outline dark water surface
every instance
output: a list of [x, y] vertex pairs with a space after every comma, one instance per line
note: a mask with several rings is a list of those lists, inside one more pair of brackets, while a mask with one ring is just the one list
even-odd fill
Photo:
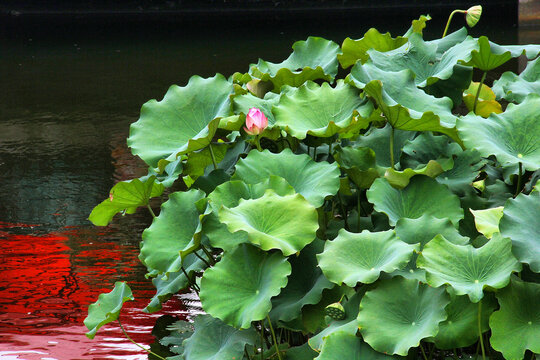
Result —
[[[84, 28], [68, 27], [54, 30], [54, 36], [34, 26], [9, 33], [0, 44], [0, 359], [50, 360], [93, 359], [145, 359], [145, 353], [124, 338], [115, 322], [103, 327], [94, 340], [85, 339], [83, 323], [88, 304], [95, 301], [99, 293], [111, 291], [115, 281], [127, 280], [138, 300], [125, 304], [121, 318], [134, 339], [145, 346], [152, 342], [151, 329], [156, 317], [166, 313], [183, 316], [198, 309], [186, 297], [169, 301], [162, 312], [154, 315], [145, 314], [140, 311], [153, 294], [151, 283], [144, 279], [145, 270], [137, 259], [140, 234], [152, 219], [143, 211], [131, 216], [116, 219], [112, 225], [102, 228], [92, 227], [86, 219], [92, 208], [104, 199], [115, 182], [139, 176], [145, 172], [144, 166], [131, 155], [125, 144], [130, 122], [137, 121], [140, 105], [151, 98], [161, 99], [170, 84], [185, 85], [191, 75], [212, 76], [217, 72], [229, 75], [236, 71], [244, 71], [259, 57], [272, 61], [280, 61], [288, 55], [293, 41], [302, 40], [313, 33], [340, 42], [346, 37], [359, 38], [370, 27], [378, 25], [375, 18], [372, 23], [342, 24], [326, 29], [320, 23], [267, 26], [263, 29], [200, 28], [144, 27]], [[396, 22], [390, 27], [378, 26], [381, 32], [398, 28], [396, 35], [405, 32], [409, 19], [402, 24]], [[516, 42], [511, 29], [496, 34], [509, 40], [493, 38], [502, 42]]]

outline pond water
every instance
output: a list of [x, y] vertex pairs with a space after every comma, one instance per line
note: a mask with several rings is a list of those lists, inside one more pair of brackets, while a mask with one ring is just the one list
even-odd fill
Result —
[[[279, 27], [268, 26], [264, 30], [220, 28], [204, 29], [191, 27], [159, 29], [108, 27], [98, 29], [69, 27], [48, 32], [33, 26], [9, 33], [1, 40], [0, 55], [0, 290], [0, 359], [50, 360], [97, 359], [145, 359], [145, 353], [123, 337], [119, 328], [113, 323], [101, 328], [94, 340], [86, 339], [82, 322], [89, 304], [95, 301], [100, 293], [110, 291], [115, 281], [127, 280], [137, 300], [126, 304], [121, 316], [127, 330], [137, 342], [147, 345], [154, 340], [150, 332], [156, 318], [165, 313], [183, 317], [199, 310], [188, 294], [169, 301], [162, 312], [150, 316], [140, 311], [153, 294], [151, 283], [144, 279], [145, 269], [137, 260], [140, 232], [152, 222], [146, 211], [116, 219], [112, 225], [102, 228], [90, 226], [87, 218], [92, 208], [104, 199], [115, 182], [145, 174], [145, 167], [131, 155], [125, 143], [130, 123], [137, 120], [141, 104], [152, 98], [160, 99], [172, 83], [184, 85], [191, 75], [212, 76], [216, 71], [227, 75], [244, 70], [259, 57], [272, 61], [280, 61], [289, 55], [292, 42], [314, 34], [341, 42], [347, 35], [358, 39], [370, 26], [378, 26], [375, 21], [358, 26], [353, 24], [331, 29], [321, 29], [319, 25]], [[396, 34], [406, 31], [404, 24]]]

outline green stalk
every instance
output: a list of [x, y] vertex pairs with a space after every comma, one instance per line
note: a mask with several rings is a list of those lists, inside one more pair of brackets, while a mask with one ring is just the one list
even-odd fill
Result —
[[394, 128], [392, 125], [391, 129], [390, 142], [390, 155], [391, 167], [394, 171], [395, 167], [394, 169]]
[[264, 355], [263, 357], [264, 349], [264, 328], [262, 320], [260, 323], [261, 329], [260, 335], [261, 341], [260, 358], [260, 360], [264, 360]]
[[332, 142], [329, 143], [328, 156], [328, 160], [330, 163], [330, 159], [331, 155], [333, 158], [332, 153]]
[[428, 359], [424, 350], [421, 343], [420, 342], [419, 346], [421, 350], [424, 360], [428, 360]]
[[485, 360], [485, 351], [484, 347], [483, 340], [481, 325], [481, 318], [482, 302], [480, 299], [478, 307], [478, 328], [480, 341], [480, 345], [482, 353], [482, 359]]
[[446, 35], [450, 23], [452, 18], [455, 13], [465, 13], [468, 11], [464, 10], [454, 10], [450, 15], [447, 22], [446, 26], [443, 33], [442, 37], [443, 39]]
[[477, 114], [476, 113], [476, 109], [480, 92], [485, 80], [487, 73], [487, 71], [484, 71], [478, 89], [476, 93], [474, 102], [473, 107], [473, 113]]
[[201, 247], [203, 251], [207, 256], [208, 257], [210, 262], [212, 266], [215, 265], [215, 260], [212, 255], [206, 248], [202, 243], [201, 246]]
[[519, 166], [518, 179], [516, 190], [514, 197], [515, 198], [520, 192], [521, 185], [522, 179], [522, 174], [523, 170], [522, 168], [522, 164], [523, 163], [519, 162]]
[[459, 359], [457, 353], [457, 349], [455, 348], [453, 348], [453, 358], [456, 360], [458, 360]]
[[276, 338], [275, 333], [272, 326], [271, 321], [268, 315], [266, 317], [268, 321], [272, 336], [276, 350], [278, 357], [279, 360], [281, 360], [281, 356], [279, 350], [279, 349]]
[[314, 161], [316, 161], [317, 153], [317, 147], [314, 147], [314, 156], [313, 157]]
[[192, 252], [194, 253], [194, 255], [204, 262], [209, 268], [211, 267], [210, 263], [208, 261], [198, 254], [197, 253], [196, 251]]
[[350, 231], [349, 226], [347, 218], [347, 214], [344, 207], [341, 196], [338, 191], [338, 199], [340, 207], [341, 212], [344, 220], [344, 226], [347, 231]]
[[357, 232], [360, 232], [360, 222], [361, 214], [360, 216], [361, 202], [361, 196], [360, 189], [357, 189], [357, 202], [358, 200], [357, 207]]
[[147, 207], [149, 211], [153, 218], [156, 218], [156, 216], [149, 204], [147, 204]]
[[255, 144], [259, 152], [262, 152], [263, 151], [261, 146], [260, 144], [259, 135], [255, 135]]
[[246, 348], [244, 346], [244, 352], [248, 360], [251, 360], [251, 358]]
[[210, 142], [209, 147], [210, 152], [213, 165], [215, 170], [217, 170], [217, 164], [214, 153], [212, 147], [212, 146]]
[[157, 354], [153, 352], [149, 349], [147, 349], [136, 342], [130, 338], [123, 326], [118, 317], [117, 321], [118, 320], [119, 325], [127, 339], [140, 348], [149, 353], [160, 359], [165, 360], [167, 360], [166, 359]]

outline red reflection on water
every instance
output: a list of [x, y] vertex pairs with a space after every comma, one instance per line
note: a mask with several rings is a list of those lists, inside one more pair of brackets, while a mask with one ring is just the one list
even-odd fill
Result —
[[[151, 330], [156, 318], [162, 314], [145, 314], [140, 311], [154, 293], [151, 282], [144, 279], [144, 269], [137, 260], [138, 248], [135, 244], [111, 240], [111, 231], [95, 228], [70, 228], [62, 232], [43, 235], [27, 234], [14, 231], [28, 226], [21, 224], [0, 223], [0, 359], [44, 359], [72, 360], [81, 359], [146, 359], [146, 353], [125, 339], [116, 322], [102, 327], [93, 341], [83, 335], [87, 330], [82, 324], [89, 304], [96, 301], [99, 293], [111, 291], [116, 280], [127, 280], [133, 291], [136, 300], [125, 304], [120, 318], [134, 341], [147, 345], [154, 341]], [[178, 299], [174, 298], [164, 306], [164, 312], [180, 314], [184, 308]]]

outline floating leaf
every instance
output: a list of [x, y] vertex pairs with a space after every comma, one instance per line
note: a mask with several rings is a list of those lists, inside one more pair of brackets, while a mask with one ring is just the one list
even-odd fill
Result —
[[441, 288], [432, 288], [415, 280], [397, 277], [380, 282], [376, 289], [366, 292], [360, 304], [360, 310], [358, 314], [358, 320], [360, 331], [365, 341], [374, 349], [380, 352], [391, 354], [407, 355], [410, 348], [418, 346], [421, 340], [437, 334], [439, 323], [446, 319], [445, 307], [450, 301], [448, 294]]
[[[495, 94], [490, 87], [484, 84], [483, 83], [478, 97], [476, 109], [476, 114], [486, 118], [492, 113], [499, 114], [503, 112], [501, 104], [495, 100], [496, 98]], [[463, 100], [469, 111], [473, 111], [474, 107], [474, 103], [476, 96], [480, 83], [476, 82], [471, 82], [470, 86], [464, 93]]]
[[491, 114], [487, 119], [471, 114], [459, 119], [457, 123], [459, 134], [467, 148], [473, 148], [486, 158], [494, 154], [503, 165], [522, 163], [525, 169], [534, 171], [540, 168], [540, 97], [532, 95], [519, 105], [509, 104], [505, 112], [499, 115]]
[[241, 244], [234, 250], [224, 254], [222, 259], [214, 266], [206, 270], [202, 276], [200, 297], [203, 309], [211, 315], [222, 320], [226, 323], [237, 328], [247, 329], [251, 326], [251, 322], [264, 319], [271, 310], [271, 298], [279, 294], [282, 288], [286, 286], [291, 270], [291, 266], [285, 257], [278, 252], [268, 253], [248, 244]]
[[220, 73], [211, 78], [205, 79], [198, 76], [192, 76], [186, 87], [171, 86], [162, 101], [151, 100], [142, 106], [140, 119], [130, 126], [130, 135], [127, 141], [134, 155], [137, 155], [149, 165], [155, 167], [160, 159], [171, 161], [176, 160], [177, 156], [206, 147], [210, 142], [219, 124], [219, 119], [230, 115], [230, 105], [229, 96], [233, 91], [233, 86]]
[[442, 236], [438, 235], [426, 245], [417, 260], [417, 266], [426, 270], [426, 278], [429, 285], [436, 287], [447, 284], [453, 287], [458, 295], [467, 294], [472, 302], [476, 303], [482, 299], [484, 295], [483, 291], [485, 287], [497, 289], [505, 287], [508, 283], [512, 272], [521, 270], [521, 265], [513, 256], [511, 250], [512, 246], [510, 240], [497, 234], [482, 247], [477, 249], [470, 245], [461, 246], [451, 243]]
[[143, 233], [139, 258], [149, 269], [154, 269], [161, 273], [176, 272], [180, 270], [182, 263], [182, 254], [186, 255], [190, 252], [198, 248], [201, 240], [201, 229], [200, 216], [202, 212], [197, 206], [196, 202], [204, 198], [205, 194], [199, 190], [191, 190], [187, 192], [176, 192], [169, 195], [169, 200], [162, 204], [161, 211], [159, 215]]
[[356, 128], [360, 129], [362, 125], [357, 123], [357, 117], [364, 118], [370, 117], [374, 105], [359, 96], [359, 90], [339, 80], [333, 89], [328, 83], [324, 83], [320, 86], [312, 82], [308, 82], [297, 89], [281, 96], [279, 102], [272, 110], [276, 120], [275, 125], [283, 129], [296, 138], [302, 140], [308, 135], [320, 137], [330, 137], [341, 132]]
[[227, 225], [229, 232], [246, 231], [250, 242], [265, 250], [278, 249], [287, 257], [299, 251], [315, 239], [315, 234], [318, 228], [318, 218], [316, 209], [299, 194], [283, 196], [279, 196], [272, 190], [267, 190], [264, 196], [256, 199], [240, 200], [238, 206], [231, 208], [223, 207], [219, 213], [219, 220]]
[[134, 213], [138, 207], [147, 205], [151, 197], [160, 196], [164, 189], [164, 186], [155, 182], [155, 176], [151, 176], [144, 182], [138, 179], [134, 179], [130, 181], [119, 182], [111, 189], [109, 197], [94, 208], [89, 216], [89, 220], [96, 226], [106, 226], [118, 212], [123, 212], [130, 214]]
[[320, 268], [329, 280], [339, 285], [344, 283], [351, 287], [355, 287], [359, 282], [369, 284], [377, 280], [382, 272], [390, 273], [397, 269], [403, 268], [409, 261], [414, 250], [418, 250], [418, 246], [407, 244], [397, 238], [394, 231], [374, 232], [364, 231], [360, 233], [351, 233], [341, 228], [337, 237], [332, 241], [327, 241], [323, 253], [317, 256]]
[[493, 92], [500, 98], [506, 99], [506, 100], [519, 103], [525, 100], [525, 99], [530, 93], [540, 94], [540, 57], [530, 62], [519, 76], [510, 71], [503, 73], [499, 79], [494, 82], [493, 87]]
[[93, 339], [98, 329], [102, 326], [118, 319], [122, 307], [125, 301], [134, 300], [130, 287], [128, 286], [126, 282], [116, 282], [113, 290], [109, 293], [99, 294], [98, 301], [90, 305], [88, 309], [88, 315], [83, 322], [90, 332], [85, 333], [88, 338]]
[[520, 194], [514, 199], [510, 199], [505, 203], [503, 214], [499, 224], [500, 231], [503, 236], [508, 237], [512, 240], [512, 250], [514, 254], [520, 262], [528, 264], [533, 272], [540, 273], [540, 191], [534, 191], [528, 195]]
[[495, 350], [502, 352], [505, 359], [512, 360], [520, 360], [524, 358], [525, 352], [528, 349], [534, 353], [540, 354], [540, 284], [529, 283], [513, 278], [510, 285], [504, 289], [500, 291], [496, 295], [500, 305], [500, 309], [493, 314], [490, 319], [490, 325], [492, 332], [490, 343]]
[[429, 177], [420, 175], [412, 178], [408, 186], [403, 189], [396, 189], [391, 186], [386, 179], [378, 178], [367, 192], [367, 198], [374, 206], [377, 211], [387, 214], [391, 225], [395, 225], [398, 220], [402, 218], [416, 219], [425, 214], [428, 214], [441, 219], [448, 218], [456, 226], [463, 217], [463, 211], [460, 205], [459, 198], [450, 192], [445, 186], [438, 183]]
[[499, 222], [503, 214], [503, 207], [497, 207], [488, 209], [480, 210], [470, 210], [474, 217], [477, 230], [487, 238], [490, 239], [493, 235], [495, 233], [499, 232]]
[[307, 154], [297, 155], [293, 154], [291, 150], [287, 149], [278, 154], [274, 154], [266, 150], [259, 152], [255, 150], [251, 151], [246, 158], [238, 161], [233, 179], [238, 179], [250, 184], [256, 184], [266, 179], [270, 175], [275, 175], [284, 178], [295, 190], [298, 193], [305, 197], [313, 206], [318, 207], [322, 205], [326, 196], [335, 195], [339, 189], [340, 185], [339, 177], [340, 173], [336, 163], [332, 164], [324, 162], [315, 162]]
[[184, 349], [183, 356], [184, 360], [212, 360], [235, 359], [242, 359], [244, 354], [244, 349], [246, 345], [254, 345], [257, 338], [257, 332], [252, 328], [245, 330], [239, 330], [225, 324], [223, 322], [208, 315], [198, 315], [194, 321], [194, 326], [195, 330], [192, 336], [185, 340], [183, 344]]

